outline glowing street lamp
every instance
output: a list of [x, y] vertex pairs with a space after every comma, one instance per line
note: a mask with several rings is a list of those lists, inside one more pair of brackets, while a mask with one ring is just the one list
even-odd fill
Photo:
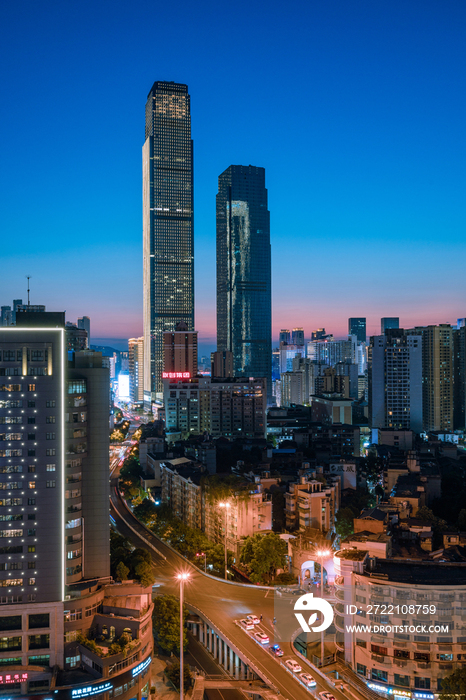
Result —
[[225, 579], [226, 581], [228, 577], [227, 574], [227, 524], [228, 510], [231, 506], [230, 502], [225, 501], [227, 502], [220, 502], [219, 505], [220, 507], [225, 509], [225, 525], [224, 529], [225, 533], [224, 541], [225, 555]]
[[[328, 558], [331, 554], [331, 550], [318, 550], [316, 553], [320, 560], [321, 574], [321, 597], [324, 598], [324, 583], [323, 572], [324, 568], [323, 565], [324, 559]], [[321, 667], [324, 663], [324, 633], [322, 630], [321, 635]]]
[[185, 572], [177, 575], [176, 578], [180, 584], [180, 700], [183, 700], [184, 692], [184, 679], [183, 656], [183, 643], [184, 639], [183, 630], [183, 601], [184, 583], [190, 581], [190, 573]]

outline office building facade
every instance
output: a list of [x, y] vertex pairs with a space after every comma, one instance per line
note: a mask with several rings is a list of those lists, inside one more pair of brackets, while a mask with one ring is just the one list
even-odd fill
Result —
[[129, 396], [131, 403], [135, 404], [142, 405], [144, 400], [144, 336], [136, 338], [131, 338], [128, 340], [129, 370]]
[[386, 330], [395, 329], [399, 329], [399, 318], [397, 317], [385, 317], [381, 318], [381, 335], [385, 335], [384, 334]]
[[271, 281], [270, 215], [267, 206], [267, 191], [265, 187], [265, 169], [253, 166], [236, 166], [232, 165], [219, 176], [219, 188], [216, 201], [217, 240], [217, 350], [230, 350], [233, 354], [233, 368], [235, 376], [243, 376], [267, 379], [267, 394], [271, 401]]
[[155, 399], [161, 397], [163, 364], [163, 332], [174, 331], [177, 324], [183, 320], [189, 331], [194, 330], [194, 261], [193, 238], [193, 150], [191, 135], [190, 98], [187, 85], [165, 82], [155, 82], [149, 94], [146, 106], [145, 143], [143, 149], [143, 250], [144, 393], [145, 405], [148, 409]]
[[357, 336], [357, 342], [366, 342], [366, 317], [354, 317], [348, 319], [348, 334]]
[[198, 364], [198, 335], [196, 331], [189, 331], [186, 323], [180, 322], [176, 326], [174, 331], [168, 331], [163, 334], [164, 350], [163, 378], [166, 374], [181, 373], [187, 373], [192, 377], [197, 374]]

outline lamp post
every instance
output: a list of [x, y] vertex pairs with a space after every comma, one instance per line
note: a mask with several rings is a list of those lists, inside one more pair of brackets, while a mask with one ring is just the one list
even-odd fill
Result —
[[[321, 574], [321, 597], [324, 598], [324, 584], [323, 569], [324, 571], [323, 563], [324, 559], [329, 557], [331, 553], [329, 550], [318, 550], [317, 554], [320, 560]], [[324, 663], [324, 633], [322, 630], [321, 635], [321, 667]]]
[[227, 580], [227, 522], [228, 510], [231, 506], [229, 502], [227, 501], [225, 502], [220, 502], [219, 505], [220, 507], [225, 509], [225, 529], [224, 527], [225, 535], [224, 539], [225, 557], [225, 580]]
[[184, 694], [184, 681], [183, 648], [184, 636], [183, 631], [183, 601], [184, 583], [190, 579], [190, 574], [186, 572], [184, 573], [179, 573], [176, 577], [180, 584], [180, 700], [183, 700]]
[[204, 552], [198, 552], [197, 554], [196, 552], [196, 557], [204, 557], [204, 570], [206, 574], [206, 553]]

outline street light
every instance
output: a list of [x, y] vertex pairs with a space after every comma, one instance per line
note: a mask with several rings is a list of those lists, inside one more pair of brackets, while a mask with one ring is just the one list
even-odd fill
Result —
[[184, 583], [190, 580], [190, 573], [186, 572], [184, 573], [179, 573], [176, 577], [180, 584], [180, 700], [183, 700], [184, 692], [184, 679], [183, 656], [183, 644], [184, 640], [183, 629], [183, 601]]
[[[321, 574], [321, 597], [324, 598], [324, 587], [323, 568], [324, 570], [323, 563], [324, 559], [329, 557], [331, 555], [331, 551], [327, 550], [318, 550], [317, 554], [320, 560]], [[321, 667], [324, 663], [324, 633], [322, 630], [321, 635]]]
[[224, 543], [225, 551], [225, 579], [226, 581], [228, 577], [227, 574], [227, 518], [228, 510], [231, 506], [230, 502], [225, 501], [227, 502], [220, 502], [219, 505], [220, 507], [225, 509], [225, 529], [224, 527], [225, 533]]
[[198, 552], [197, 554], [196, 552], [196, 557], [204, 557], [204, 568], [206, 574], [206, 553], [204, 552]]

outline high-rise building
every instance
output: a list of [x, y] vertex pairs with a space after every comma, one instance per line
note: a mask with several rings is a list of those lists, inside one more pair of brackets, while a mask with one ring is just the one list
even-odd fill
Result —
[[320, 328], [311, 332], [311, 341], [323, 339], [324, 338], [326, 334], [325, 332], [325, 328]]
[[211, 353], [211, 376], [214, 378], [224, 378], [233, 377], [233, 356], [231, 351], [225, 350], [223, 351], [218, 351]]
[[369, 425], [374, 428], [391, 428], [399, 430], [412, 430], [417, 433], [422, 432], [422, 360], [423, 340], [421, 335], [407, 335], [403, 329], [387, 330], [384, 335], [371, 337], [368, 355]]
[[301, 328], [294, 328], [292, 331], [292, 341], [291, 339], [292, 344], [298, 345], [300, 346], [304, 346], [304, 329], [300, 327]]
[[[69, 361], [66, 347], [64, 313], [19, 313], [16, 327], [0, 328], [0, 515], [3, 522], [0, 532], [0, 585], [3, 590], [1, 624], [4, 641], [0, 649], [0, 665], [11, 681], [9, 692], [29, 698], [42, 693], [58, 693], [57, 697], [81, 697], [98, 694], [104, 678], [107, 690], [115, 689], [131, 678], [131, 669], [149, 658], [152, 647], [151, 620], [151, 588], [111, 586], [109, 561], [110, 545], [108, 514], [109, 492], [108, 465], [109, 443], [109, 372], [100, 353], [88, 351], [73, 353]], [[128, 665], [117, 669], [115, 652], [96, 656], [82, 641], [82, 636], [96, 634], [101, 644], [109, 628], [118, 638], [125, 627], [132, 628], [133, 639], [142, 639]], [[120, 694], [124, 700], [143, 696], [142, 690], [147, 681], [140, 676], [130, 691]], [[127, 595], [137, 597], [148, 614], [134, 617], [135, 613], [124, 600]]]
[[458, 318], [457, 321], [457, 329], [459, 329], [466, 326], [466, 318]]
[[174, 331], [177, 323], [184, 320], [189, 331], [194, 331], [194, 261], [193, 238], [193, 150], [191, 136], [190, 96], [187, 85], [160, 81], [153, 84], [146, 105], [145, 140], [143, 151], [143, 218], [144, 368], [144, 405], [148, 409], [154, 400], [162, 396], [163, 346], [163, 332]]
[[271, 370], [271, 273], [270, 216], [267, 206], [267, 191], [265, 187], [265, 168], [251, 166], [231, 165], [219, 177], [219, 189], [216, 200], [217, 238], [217, 340], [218, 350], [230, 350], [233, 354], [234, 375], [267, 379], [267, 394], [270, 402], [272, 397]]
[[7, 326], [14, 325], [13, 322], [13, 313], [11, 307], [6, 305], [1, 307], [1, 326]]
[[279, 343], [287, 343], [287, 344], [291, 343], [291, 337], [290, 330], [288, 329], [281, 329], [279, 336]]
[[77, 328], [86, 330], [88, 339], [88, 343], [87, 347], [90, 347], [91, 342], [90, 339], [90, 319], [87, 315], [77, 319]]
[[67, 321], [65, 331], [66, 329], [66, 345], [68, 350], [80, 351], [88, 349], [88, 336], [87, 332], [84, 328], [80, 328], [76, 325], [75, 325]]
[[198, 369], [198, 335], [197, 331], [189, 331], [186, 323], [181, 322], [176, 325], [174, 332], [167, 331], [163, 334], [164, 346], [164, 354], [163, 377], [167, 373], [188, 373], [191, 377], [196, 376]]
[[348, 319], [348, 335], [356, 335], [358, 342], [366, 342], [366, 317], [355, 317]]
[[385, 331], [391, 329], [398, 329], [399, 327], [399, 318], [397, 317], [385, 317], [381, 318], [381, 335], [384, 335]]
[[454, 364], [454, 429], [459, 430], [466, 430], [466, 325], [463, 325], [458, 328], [453, 330]]
[[424, 430], [429, 431], [452, 431], [454, 422], [453, 416], [454, 408], [454, 366], [453, 343], [453, 327], [449, 324], [441, 324], [437, 326], [417, 327], [406, 332], [422, 336], [423, 362], [423, 414]]
[[130, 338], [128, 341], [129, 353], [129, 395], [130, 401], [134, 404], [143, 404], [144, 394], [143, 372], [144, 370], [144, 337]]

